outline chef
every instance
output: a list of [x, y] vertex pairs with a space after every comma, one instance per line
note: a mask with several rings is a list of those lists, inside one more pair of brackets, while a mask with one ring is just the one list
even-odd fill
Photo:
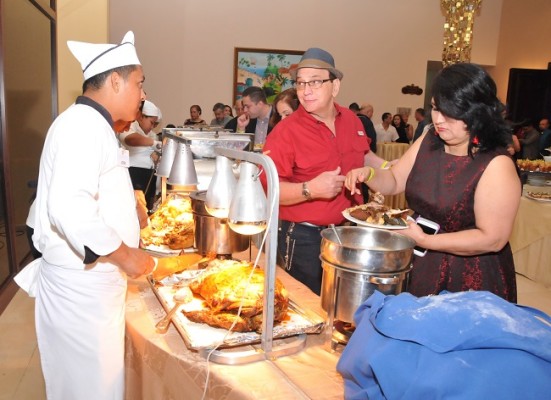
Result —
[[96, 44], [68, 41], [69, 49], [81, 64], [84, 76], [83, 95], [54, 121], [48, 132], [41, 157], [35, 209], [33, 242], [42, 255], [16, 277], [18, 283], [36, 297], [35, 309], [36, 331], [48, 399], [124, 399], [124, 312], [127, 275], [134, 278], [154, 270], [154, 260], [139, 248], [139, 225], [135, 199], [128, 171], [128, 153], [120, 147], [113, 127], [115, 121], [132, 121], [145, 97], [143, 89], [144, 74], [136, 53], [133, 33], [128, 31], [120, 44]]
[[127, 131], [120, 134], [119, 139], [129, 151], [130, 165], [129, 172], [134, 189], [143, 191], [145, 195], [148, 210], [152, 210], [156, 192], [155, 164], [159, 157], [159, 153], [161, 150], [161, 142], [157, 140], [156, 134], [152, 129], [158, 125], [161, 114], [160, 109], [150, 101], [145, 100], [139, 113], [136, 120], [132, 123]]

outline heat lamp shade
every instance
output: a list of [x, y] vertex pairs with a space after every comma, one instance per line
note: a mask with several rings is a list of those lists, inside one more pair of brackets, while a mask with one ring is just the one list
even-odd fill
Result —
[[259, 178], [259, 169], [255, 164], [247, 162], [242, 162], [240, 166], [240, 175], [230, 207], [228, 218], [228, 223], [231, 229], [243, 235], [251, 235], [256, 234], [265, 230], [267, 222], [267, 199]]
[[193, 160], [193, 156], [189, 145], [183, 142], [178, 142], [175, 156], [167, 182], [172, 185], [183, 186], [191, 186], [199, 184]]
[[225, 156], [216, 156], [216, 165], [214, 174], [207, 189], [205, 205], [205, 209], [214, 217], [223, 219], [228, 218], [230, 206], [235, 190], [237, 183], [232, 167], [233, 162]]
[[156, 175], [160, 177], [165, 177], [167, 178], [170, 174], [177, 150], [177, 141], [169, 137], [168, 137], [163, 145], [162, 150], [162, 154], [161, 159], [157, 168]]

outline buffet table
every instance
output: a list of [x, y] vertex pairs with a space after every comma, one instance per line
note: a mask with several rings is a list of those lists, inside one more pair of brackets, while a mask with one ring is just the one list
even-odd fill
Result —
[[[551, 288], [551, 203], [547, 202], [539, 202], [522, 196], [520, 204], [510, 239], [515, 264], [516, 272], [521, 274], [534, 281]], [[551, 187], [540, 187], [524, 185], [524, 191], [531, 191], [535, 192], [542, 191], [551, 192]]]
[[[182, 399], [201, 399], [208, 373], [209, 379], [205, 399], [212, 399], [328, 399], [342, 399], [344, 391], [342, 377], [335, 371], [339, 353], [331, 352], [325, 342], [325, 333], [308, 335], [305, 349], [295, 355], [238, 366], [230, 366], [207, 362], [197, 353], [188, 349], [179, 333], [172, 325], [165, 335], [156, 333], [155, 324], [166, 314], [145, 278], [129, 281], [126, 316], [126, 399], [161, 399], [165, 400]], [[324, 316], [319, 297], [278, 267], [277, 274], [288, 290], [290, 294], [301, 306]]]
[[[389, 143], [377, 143], [377, 150], [376, 154], [380, 157], [386, 160], [391, 161], [399, 158], [406, 152], [410, 145], [406, 143], [396, 143], [393, 142]], [[405, 197], [405, 193], [401, 193], [396, 195], [390, 196], [385, 196], [385, 205], [390, 206], [388, 207], [403, 209], [407, 208], [407, 203]]]

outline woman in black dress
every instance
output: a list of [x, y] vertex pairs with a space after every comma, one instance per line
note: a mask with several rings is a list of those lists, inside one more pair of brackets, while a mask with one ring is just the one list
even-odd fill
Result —
[[392, 124], [396, 129], [398, 133], [399, 137], [396, 141], [396, 142], [401, 143], [409, 143], [409, 140], [407, 136], [407, 128], [406, 124], [402, 118], [403, 117], [399, 114], [395, 114], [393, 117]]
[[396, 194], [405, 191], [409, 207], [418, 214], [439, 224], [441, 228], [437, 235], [426, 235], [415, 222], [408, 222], [408, 228], [399, 232], [414, 239], [419, 246], [429, 249], [425, 257], [414, 256], [408, 291], [418, 296], [437, 294], [444, 290], [453, 292], [471, 290], [486, 290], [516, 303], [516, 285], [513, 256], [508, 242], [520, 201], [521, 185], [514, 163], [506, 150], [510, 133], [502, 117], [503, 106], [496, 97], [496, 84], [481, 67], [471, 64], [456, 64], [445, 68], [436, 76], [433, 83], [432, 112], [433, 127], [410, 147], [401, 159], [389, 170], [372, 170], [366, 167], [349, 172], [344, 185], [354, 192], [359, 192], [358, 183], [368, 179], [368, 187], [384, 194]]

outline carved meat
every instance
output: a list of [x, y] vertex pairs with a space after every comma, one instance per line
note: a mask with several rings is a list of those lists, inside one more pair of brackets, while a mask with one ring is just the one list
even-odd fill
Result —
[[[264, 271], [257, 267], [252, 273], [252, 265], [243, 262], [225, 261], [231, 265], [227, 266], [214, 264], [197, 280], [190, 284], [190, 289], [196, 294], [201, 296], [205, 301], [208, 309], [184, 313], [189, 320], [196, 322], [205, 323], [212, 326], [228, 329], [237, 318], [236, 324], [233, 330], [238, 332], [259, 331], [261, 327], [263, 307], [264, 279]], [[276, 278], [274, 296], [274, 322], [282, 321], [285, 317], [288, 307], [288, 293], [281, 282]], [[240, 316], [236, 316], [241, 303], [242, 304]]]
[[141, 238], [144, 246], [153, 245], [165, 245], [172, 249], [182, 249], [188, 247], [192, 247], [194, 243], [194, 225], [190, 199], [186, 198], [170, 198], [157, 209], [149, 218], [149, 225], [145, 228], [141, 230]]
[[373, 224], [386, 225], [400, 225], [405, 226], [407, 225], [406, 220], [408, 216], [412, 214], [412, 211], [408, 209], [403, 210], [397, 209], [391, 209], [388, 206], [374, 202], [370, 202], [365, 204], [352, 207], [348, 209], [349, 215], [356, 219]]

